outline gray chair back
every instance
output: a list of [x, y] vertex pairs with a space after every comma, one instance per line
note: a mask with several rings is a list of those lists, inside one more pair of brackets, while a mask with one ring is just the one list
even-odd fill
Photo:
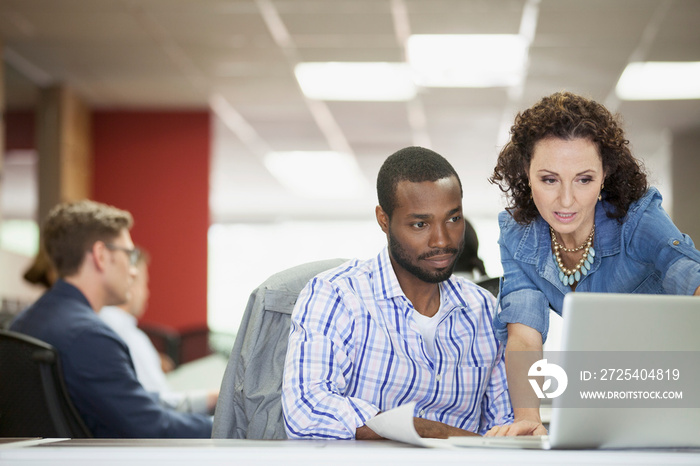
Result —
[[257, 288], [251, 294], [239, 328], [223, 379], [214, 418], [213, 438], [282, 439], [286, 439], [281, 404], [281, 387], [291, 321], [291, 313], [301, 290], [314, 276], [341, 264], [346, 259], [331, 259], [303, 264], [278, 273], [270, 277]]

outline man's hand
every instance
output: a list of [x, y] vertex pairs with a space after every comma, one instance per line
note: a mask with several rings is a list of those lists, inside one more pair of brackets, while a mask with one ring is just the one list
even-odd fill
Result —
[[414, 418], [414, 426], [418, 434], [424, 438], [438, 438], [445, 439], [451, 436], [479, 436], [479, 434], [455, 427], [436, 421], [429, 420], [421, 418]]
[[[414, 420], [414, 426], [417, 433], [424, 438], [440, 438], [445, 439], [451, 436], [478, 436], [478, 434], [439, 422], [415, 417]], [[385, 439], [365, 425], [356, 430], [356, 440], [383, 440]]]
[[513, 423], [514, 424], [497, 426], [490, 429], [485, 435], [486, 437], [497, 436], [510, 436], [533, 435], [546, 435], [548, 430], [539, 422], [528, 420], [521, 420]]
[[385, 438], [380, 436], [366, 425], [364, 425], [356, 429], [355, 440], [386, 440]]
[[206, 398], [207, 412], [210, 414], [214, 414], [219, 394], [219, 390], [217, 389], [215, 390], [211, 390], [207, 392]]
[[166, 374], [174, 370], [175, 368], [175, 364], [173, 360], [166, 354], [161, 352], [157, 353], [159, 354], [162, 372]]

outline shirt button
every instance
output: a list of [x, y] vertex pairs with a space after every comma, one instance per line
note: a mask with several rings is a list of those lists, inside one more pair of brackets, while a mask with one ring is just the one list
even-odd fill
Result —
[[419, 416], [421, 416], [421, 417], [425, 415], [425, 410], [423, 409], [422, 408], [419, 412]]
[[439, 382], [441, 379], [441, 375], [439, 374], [436, 375], [436, 380]]
[[681, 243], [677, 240], [674, 240], [672, 244], [676, 246], [677, 246]]

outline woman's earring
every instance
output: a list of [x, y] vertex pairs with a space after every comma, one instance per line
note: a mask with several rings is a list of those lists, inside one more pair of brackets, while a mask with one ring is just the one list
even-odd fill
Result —
[[533, 199], [532, 190], [531, 191], [531, 186], [530, 182], [528, 182], [528, 186], [530, 189], [530, 198]]
[[602, 191], [604, 187], [604, 182], [601, 186], [601, 188], [598, 198], [599, 201], [602, 201]]

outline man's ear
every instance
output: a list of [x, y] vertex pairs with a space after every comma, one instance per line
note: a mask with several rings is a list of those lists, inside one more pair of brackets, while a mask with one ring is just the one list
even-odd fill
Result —
[[108, 251], [103, 241], [96, 241], [86, 255], [86, 260], [91, 260], [97, 270], [103, 270], [106, 264], [109, 259], [108, 255]]
[[379, 225], [382, 230], [387, 235], [389, 231], [389, 221], [390, 223], [389, 217], [381, 207], [381, 206], [377, 205], [375, 209], [376, 218]]

